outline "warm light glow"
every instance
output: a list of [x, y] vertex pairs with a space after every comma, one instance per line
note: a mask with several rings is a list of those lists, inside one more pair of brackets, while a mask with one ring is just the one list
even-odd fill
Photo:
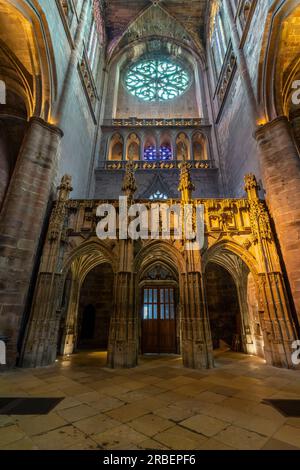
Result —
[[268, 121], [267, 121], [266, 117], [262, 117], [257, 120], [257, 124], [258, 126], [262, 126], [266, 125]]
[[53, 126], [57, 126], [58, 125], [58, 121], [53, 118], [54, 117], [49, 117], [48, 122], [48, 123]]

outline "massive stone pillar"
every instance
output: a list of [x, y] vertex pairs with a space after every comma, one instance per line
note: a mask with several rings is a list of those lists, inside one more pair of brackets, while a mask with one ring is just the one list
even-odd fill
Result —
[[[182, 350], [183, 366], [191, 368], [200, 369], [213, 367], [213, 349], [210, 329], [208, 317], [207, 303], [205, 297], [200, 248], [196, 250], [185, 250], [186, 271], [183, 275], [181, 284], [182, 312], [181, 324], [182, 330]], [[188, 204], [192, 209], [192, 194], [194, 187], [191, 178], [188, 164], [185, 160], [181, 166], [180, 181], [178, 189], [181, 193], [181, 202], [183, 206]], [[190, 212], [193, 219], [195, 214]]]
[[181, 295], [182, 299], [182, 315], [181, 320], [182, 342], [182, 352], [183, 366], [195, 369], [205, 369], [214, 367], [213, 354], [213, 349], [210, 329], [208, 317], [207, 304], [205, 298], [205, 293], [203, 280], [203, 276], [201, 272], [201, 267], [200, 252], [192, 251], [186, 253], [187, 263], [187, 272], [183, 274]]
[[[131, 239], [119, 240], [119, 264], [115, 279], [114, 294], [114, 303], [113, 312], [110, 324], [110, 330], [108, 348], [108, 356], [107, 361], [109, 367], [116, 368], [127, 368], [136, 366], [138, 359], [138, 342], [137, 313], [135, 309], [135, 285], [134, 262], [134, 245]], [[133, 201], [133, 197], [137, 188], [134, 173], [134, 166], [132, 162], [126, 163], [126, 171], [123, 183], [122, 189], [130, 205]]]
[[116, 368], [128, 368], [137, 366], [138, 356], [138, 342], [137, 319], [135, 308], [135, 276], [133, 270], [133, 265], [134, 249], [132, 240], [120, 240], [120, 257], [119, 268], [115, 278], [114, 299], [114, 303], [113, 312], [110, 324], [110, 329], [108, 349], [108, 357], [107, 362], [109, 367]]
[[26, 302], [39, 241], [55, 172], [58, 148], [62, 135], [60, 130], [38, 118], [32, 118], [29, 123], [5, 200], [0, 217], [0, 333], [7, 337], [7, 365], [15, 365], [17, 357], [17, 342]]
[[290, 125], [286, 117], [278, 117], [273, 121], [259, 128], [256, 133], [256, 138], [258, 142], [260, 150], [260, 163], [267, 204], [275, 224], [275, 229], [277, 234], [291, 289], [299, 321], [300, 321], [300, 271], [299, 267], [300, 253], [300, 207], [299, 203], [300, 195], [300, 158], [293, 138], [292, 138]]

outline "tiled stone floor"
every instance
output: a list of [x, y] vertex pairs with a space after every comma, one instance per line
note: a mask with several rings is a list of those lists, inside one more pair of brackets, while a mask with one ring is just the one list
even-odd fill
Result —
[[227, 353], [217, 356], [215, 370], [195, 371], [182, 368], [180, 357], [142, 357], [138, 368], [129, 370], [111, 370], [105, 367], [105, 354], [99, 352], [74, 354], [69, 360], [57, 362], [53, 367], [25, 370], [19, 369], [0, 374], [0, 396], [66, 397], [50, 414], [43, 416], [0, 416], [0, 449], [155, 449], [198, 450], [267, 449], [300, 449], [300, 418], [286, 418], [272, 408], [261, 403], [263, 398], [300, 398], [300, 372], [269, 367], [261, 359], [234, 353]]

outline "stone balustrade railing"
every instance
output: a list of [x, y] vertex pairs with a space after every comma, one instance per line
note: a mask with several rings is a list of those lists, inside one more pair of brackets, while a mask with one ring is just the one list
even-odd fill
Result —
[[[167, 161], [163, 160], [151, 161], [139, 161], [134, 161], [134, 170], [146, 170], [169, 169], [180, 169], [182, 164], [182, 160], [173, 160]], [[128, 162], [124, 160], [122, 161], [104, 161], [100, 162], [98, 169], [113, 170], [125, 170], [126, 165]], [[190, 169], [216, 169], [212, 160], [200, 160], [198, 161], [194, 160], [189, 162]]]

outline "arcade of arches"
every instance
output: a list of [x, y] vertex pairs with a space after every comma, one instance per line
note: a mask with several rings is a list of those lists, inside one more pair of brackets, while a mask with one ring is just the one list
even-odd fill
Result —
[[[295, 104], [295, 84], [300, 78], [299, 39], [300, 9], [296, 0], [258, 2], [241, 0], [132, 1], [132, 8], [121, 8], [121, 0], [0, 1], [0, 339], [6, 344], [7, 366], [33, 367], [53, 365], [58, 358], [93, 349], [107, 351], [107, 365], [112, 368], [135, 368], [144, 354], [171, 354], [181, 356], [184, 368], [213, 369], [215, 350], [229, 350], [262, 358], [270, 365], [294, 369], [293, 344], [299, 337], [300, 308], [299, 229], [300, 164], [299, 157], [300, 105]], [[147, 240], [97, 239], [98, 205], [110, 202], [118, 215], [121, 195], [127, 195], [129, 204], [143, 202], [149, 209], [151, 201], [204, 206], [205, 229], [203, 249], [185, 250], [185, 240]]]

